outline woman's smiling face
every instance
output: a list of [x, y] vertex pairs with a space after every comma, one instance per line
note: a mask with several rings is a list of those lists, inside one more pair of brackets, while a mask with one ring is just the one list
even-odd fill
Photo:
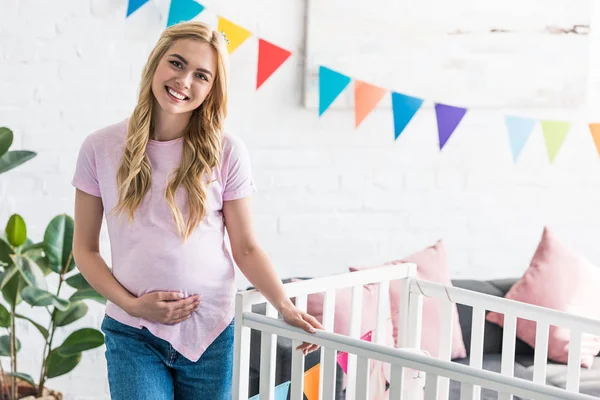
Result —
[[208, 95], [213, 85], [216, 73], [216, 52], [210, 44], [202, 41], [190, 39], [183, 39], [175, 42], [167, 51], [160, 61], [154, 74], [152, 85], [152, 91], [157, 102], [165, 112], [175, 114], [188, 113], [199, 107]]

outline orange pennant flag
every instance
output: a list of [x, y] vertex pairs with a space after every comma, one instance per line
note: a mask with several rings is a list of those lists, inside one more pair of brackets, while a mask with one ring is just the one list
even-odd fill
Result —
[[589, 126], [590, 131], [592, 135], [596, 148], [599, 154], [600, 154], [600, 123], [590, 123]]
[[235, 50], [251, 36], [251, 32], [240, 26], [224, 18], [219, 16], [218, 19], [218, 31], [224, 33], [227, 42], [227, 46], [229, 54], [233, 53]]
[[266, 41], [260, 38], [259, 43], [258, 64], [256, 88], [257, 90], [290, 56], [291, 52]]
[[304, 373], [304, 394], [308, 400], [318, 400], [319, 394], [320, 367], [320, 364], [318, 364], [313, 367]]
[[355, 125], [357, 128], [364, 119], [375, 107], [382, 98], [386, 94], [387, 90], [367, 83], [362, 81], [355, 80]]

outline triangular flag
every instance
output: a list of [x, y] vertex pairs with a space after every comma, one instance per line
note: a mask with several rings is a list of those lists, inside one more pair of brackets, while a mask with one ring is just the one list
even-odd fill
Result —
[[218, 32], [224, 32], [225, 36], [228, 41], [227, 46], [229, 54], [233, 53], [237, 48], [251, 36], [251, 32], [240, 26], [224, 18], [219, 16], [218, 19]]
[[531, 134], [536, 123], [535, 119], [507, 115], [505, 118], [505, 124], [506, 124], [514, 162], [516, 162], [523, 148]]
[[128, 5], [126, 17], [128, 17], [129, 16], [143, 5], [149, 1], [150, 0], [128, 0]]
[[283, 63], [291, 54], [289, 51], [279, 47], [262, 39], [259, 39], [258, 68], [256, 89], [258, 89]]
[[394, 92], [392, 92], [392, 102], [394, 122], [394, 129], [395, 139], [397, 139], [411, 120], [423, 103], [423, 99], [413, 97]]
[[600, 154], [600, 123], [590, 123], [589, 126], [590, 131], [592, 135], [596, 148], [599, 154]]
[[362, 81], [355, 80], [355, 88], [354, 92], [355, 96], [355, 125], [357, 128], [364, 119], [375, 107], [387, 92], [387, 90], [367, 83]]
[[168, 17], [167, 23], [167, 27], [174, 25], [180, 22], [183, 22], [191, 20], [204, 10], [204, 6], [192, 0], [171, 0]]
[[[343, 372], [347, 374], [348, 362], [348, 353], [344, 352], [340, 352], [337, 357], [337, 361], [341, 368], [342, 368]], [[364, 334], [361, 338], [361, 340], [364, 340], [370, 342], [372, 341], [372, 330]]]
[[437, 120], [439, 143], [440, 150], [442, 149], [466, 113], [468, 109], [437, 103], [436, 102], [435, 107]]
[[[289, 381], [275, 387], [274, 392], [274, 400], [287, 400], [288, 396], [289, 389], [291, 382]], [[258, 394], [249, 399], [250, 400], [259, 400], [259, 394]]]
[[316, 364], [316, 365], [304, 373], [304, 394], [308, 400], [318, 400], [319, 394], [320, 367], [320, 364]]
[[344, 75], [325, 67], [320, 66], [319, 71], [319, 116], [321, 116], [351, 81], [350, 77]]
[[566, 137], [571, 126], [571, 122], [561, 121], [541, 121], [541, 124], [545, 141], [550, 163], [552, 163], [556, 156]]

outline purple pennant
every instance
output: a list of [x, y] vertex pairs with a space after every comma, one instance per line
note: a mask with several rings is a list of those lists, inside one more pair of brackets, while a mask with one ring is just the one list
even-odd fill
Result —
[[440, 150], [442, 149], [466, 113], [468, 109], [437, 103], [436, 102], [435, 107], [437, 120], [439, 141]]

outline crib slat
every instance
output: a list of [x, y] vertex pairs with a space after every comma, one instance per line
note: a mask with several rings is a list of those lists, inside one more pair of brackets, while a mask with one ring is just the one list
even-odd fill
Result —
[[408, 330], [407, 347], [415, 349], [421, 349], [422, 324], [423, 295], [419, 293], [415, 293], [411, 292], [409, 298], [409, 307]]
[[[273, 400], [274, 398], [276, 351], [276, 335], [263, 332], [261, 332], [261, 340], [260, 379], [260, 399]], [[274, 318], [277, 318], [278, 314], [276, 309], [268, 302], [266, 304], [266, 316]]]
[[[443, 300], [441, 314], [440, 338], [439, 349], [439, 359], [451, 361], [453, 319], [454, 317], [454, 303], [449, 301]], [[449, 396], [449, 379], [444, 377], [438, 377], [438, 389], [441, 399], [447, 399]]]
[[579, 392], [581, 365], [582, 332], [575, 329], [571, 329], [570, 334], [570, 339], [568, 353], [567, 381], [566, 386], [566, 390], [569, 392]]
[[378, 284], [377, 316], [376, 324], [375, 337], [372, 338], [373, 342], [376, 343], [383, 344], [383, 339], [385, 338], [387, 331], [388, 318], [390, 317], [389, 292], [389, 281], [383, 281]]
[[534, 362], [533, 383], [546, 384], [548, 348], [549, 328], [549, 324], [545, 322], [537, 322], [536, 335], [534, 354]]
[[[352, 296], [349, 326], [350, 324], [349, 333], [349, 337], [360, 338], [361, 332], [362, 309], [363, 293], [363, 289], [362, 285], [352, 287]], [[356, 391], [356, 361], [357, 363], [356, 355], [348, 354], [347, 377], [347, 382], [346, 397], [354, 400]]]
[[401, 280], [400, 284], [401, 288], [400, 292], [400, 296], [399, 312], [397, 316], [398, 324], [398, 335], [396, 346], [400, 348], [407, 347], [408, 339], [408, 322], [411, 280], [416, 279], [417, 271], [416, 265], [412, 264], [407, 266], [407, 277]]
[[367, 400], [369, 392], [369, 365], [370, 363], [368, 357], [359, 356], [357, 363], [357, 378], [356, 393], [355, 400]]
[[[475, 368], [482, 369], [483, 355], [483, 346], [485, 322], [485, 309], [479, 306], [474, 306], [472, 312], [473, 312], [472, 319], [471, 345], [470, 358], [470, 366]], [[481, 393], [481, 387], [470, 384], [463, 383], [461, 389], [461, 400], [479, 400]]]
[[389, 396], [389, 400], [411, 400], [409, 399], [403, 399], [404, 377], [404, 368], [400, 365], [396, 364], [392, 364], [391, 366]]
[[241, 294], [238, 294], [236, 298], [235, 324], [234, 341], [234, 360], [233, 383], [233, 400], [248, 400], [249, 380], [250, 356], [250, 338], [251, 329], [242, 325], [243, 318], [243, 314], [252, 310], [251, 303], [245, 300]]
[[[501, 372], [502, 375], [510, 376], [514, 376], [515, 347], [516, 343], [516, 333], [517, 319], [515, 315], [505, 314], [504, 318], [502, 351]], [[513, 400], [513, 395], [509, 393], [500, 393], [497, 400]]]
[[[336, 349], [321, 348], [321, 378], [319, 388], [321, 392], [321, 400], [334, 400], [335, 396], [337, 353]], [[335, 300], [335, 291], [332, 290], [325, 293], [323, 312], [323, 326], [326, 331], [333, 332], [334, 328]]]
[[[429, 373], [431, 374], [427, 374], [426, 379], [424, 398], [426, 400], [437, 400], [439, 391], [438, 389], [439, 385], [439, 376]], [[447, 394], [446, 397], [439, 397], [442, 398], [448, 398]]]
[[[303, 400], [304, 396], [303, 392], [304, 386], [304, 377], [305, 359], [302, 352], [295, 350], [303, 342], [296, 340], [292, 340], [291, 384], [290, 389], [290, 400]], [[295, 304], [298, 309], [302, 311], [306, 311], [307, 305], [307, 295], [297, 295]]]

